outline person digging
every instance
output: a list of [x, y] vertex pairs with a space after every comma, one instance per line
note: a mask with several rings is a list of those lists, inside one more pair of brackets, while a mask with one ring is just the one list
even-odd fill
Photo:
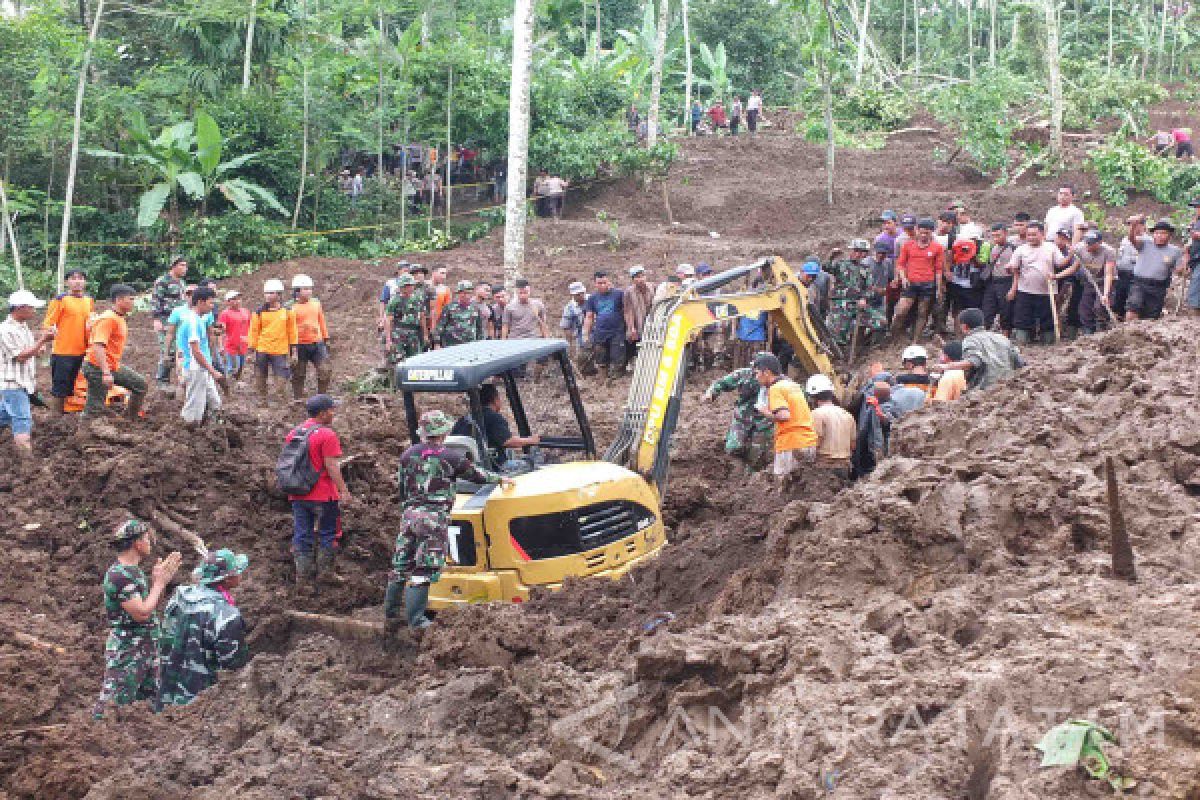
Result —
[[422, 413], [418, 431], [422, 441], [408, 448], [401, 456], [398, 477], [400, 499], [403, 509], [401, 531], [397, 537], [392, 571], [385, 595], [385, 634], [394, 635], [399, 631], [401, 623], [399, 612], [402, 603], [408, 627], [422, 631], [433, 623], [426, 613], [431, 584], [438, 581], [445, 562], [450, 514], [454, 502], [456, 480], [461, 477], [478, 484], [499, 484], [505, 490], [513, 485], [513, 480], [479, 468], [463, 453], [446, 447], [444, 443], [453, 426], [451, 418], [439, 409]]

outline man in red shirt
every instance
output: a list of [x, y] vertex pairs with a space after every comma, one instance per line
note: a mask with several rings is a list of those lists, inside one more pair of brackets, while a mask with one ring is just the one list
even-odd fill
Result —
[[239, 291], [229, 290], [225, 296], [227, 306], [220, 314], [218, 320], [224, 331], [224, 344], [226, 373], [232, 375], [240, 381], [244, 367], [248, 348], [247, 337], [251, 319], [250, 311], [242, 306]]
[[[295, 561], [297, 592], [312, 595], [319, 572], [321, 581], [329, 584], [341, 582], [334, 571], [335, 549], [341, 530], [340, 502], [351, 503], [352, 498], [345, 484], [340, 467], [341, 447], [339, 439], [331, 427], [337, 402], [328, 395], [320, 394], [307, 399], [306, 408], [310, 418], [289, 433], [285, 441], [309, 431], [308, 448], [312, 466], [321, 475], [311, 491], [303, 495], [288, 495], [293, 511], [294, 531], [292, 547]], [[314, 549], [314, 527], [317, 541]]]
[[932, 219], [925, 218], [918, 221], [915, 237], [904, 241], [900, 249], [896, 265], [896, 274], [903, 288], [901, 296], [895, 307], [891, 330], [891, 339], [896, 340], [901, 337], [909, 321], [909, 311], [916, 307], [916, 323], [913, 328], [912, 343], [916, 342], [923, 331], [936, 298], [944, 291], [944, 247], [932, 237], [936, 225]]

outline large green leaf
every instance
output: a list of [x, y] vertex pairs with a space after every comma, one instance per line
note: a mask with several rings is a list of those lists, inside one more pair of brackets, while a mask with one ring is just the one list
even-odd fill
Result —
[[217, 123], [207, 112], [197, 111], [195, 117], [196, 155], [203, 173], [212, 176], [220, 163], [222, 147], [221, 136]]
[[215, 186], [227, 200], [236, 207], [239, 212], [247, 214], [252, 213], [256, 207], [254, 197], [245, 187], [242, 181], [236, 180], [219, 183]]
[[197, 200], [202, 200], [206, 193], [204, 180], [202, 176], [195, 172], [183, 172], [178, 175], [176, 179], [178, 183], [187, 195]]
[[258, 153], [249, 153], [234, 158], [227, 162], [217, 165], [213, 174], [220, 176], [237, 169], [256, 158]]
[[139, 210], [137, 222], [140, 227], [148, 227], [154, 224], [158, 219], [172, 188], [169, 183], [163, 182], [155, 185], [145, 192], [140, 199]]
[[269, 190], [259, 185], [243, 181], [239, 181], [245, 189], [256, 196], [268, 207], [282, 215], [287, 216], [289, 212], [284, 208]]

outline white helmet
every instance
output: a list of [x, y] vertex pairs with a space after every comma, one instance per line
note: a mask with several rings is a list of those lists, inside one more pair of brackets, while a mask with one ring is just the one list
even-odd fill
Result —
[[284, 286], [282, 281], [278, 279], [270, 279], [265, 281], [263, 289], [264, 293], [282, 293], [284, 290]]
[[806, 394], [814, 396], [824, 392], [831, 392], [836, 391], [833, 383], [829, 377], [823, 374], [818, 373], [809, 377], [806, 383], [805, 388]]
[[901, 361], [911, 361], [919, 358], [928, 359], [928, 354], [926, 349], [920, 345], [910, 345], [904, 349], [901, 355]]
[[296, 289], [313, 288], [314, 286], [313, 280], [307, 274], [296, 274], [291, 281], [291, 288]]

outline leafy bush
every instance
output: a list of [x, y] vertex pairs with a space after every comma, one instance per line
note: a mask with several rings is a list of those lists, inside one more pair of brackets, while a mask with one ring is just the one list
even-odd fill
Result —
[[530, 145], [530, 162], [574, 181], [599, 176], [627, 175], [645, 171], [663, 173], [678, 154], [674, 143], [664, 140], [652, 150], [637, 146], [629, 132], [619, 123], [600, 122], [580, 131], [556, 126], [545, 128], [532, 135]]
[[1011, 151], [1014, 145], [1013, 136], [1024, 124], [1018, 109], [1027, 108], [1037, 95], [1038, 88], [1029, 80], [1000, 68], [992, 70], [981, 70], [976, 81], [956, 85], [934, 94], [931, 105], [936, 117], [954, 129], [958, 146], [984, 175], [998, 174], [1001, 181], [1007, 178], [1011, 165]]
[[1167, 98], [1167, 92], [1161, 85], [1139, 79], [1118, 71], [1110, 73], [1097, 63], [1072, 61], [1064, 63], [1064, 74], [1068, 76], [1064, 94], [1064, 128], [1089, 131], [1098, 121], [1105, 119], [1118, 119], [1136, 131], [1143, 131], [1146, 126], [1148, 107]]
[[[834, 104], [834, 115], [841, 127], [850, 132], [893, 130], [903, 126], [911, 116], [912, 108], [909, 96], [903, 93], [876, 88], [864, 87], [852, 87], [846, 92], [835, 97]], [[820, 139], [824, 139], [823, 132]]]
[[1128, 201], [1128, 191], [1150, 191], [1165, 202], [1170, 202], [1165, 196], [1171, 183], [1172, 162], [1168, 159], [1156, 156], [1144, 145], [1125, 136], [1123, 129], [1107, 143], [1089, 154], [1088, 165], [1095, 171], [1101, 196], [1109, 206], [1122, 206]]
[[[846, 130], [839, 124], [835, 122], [834, 131], [835, 147], [849, 149], [864, 149], [875, 150], [882, 149], [886, 144], [886, 140], [880, 131], [868, 131], [853, 133]], [[803, 138], [807, 141], [815, 143], [822, 143], [828, 140], [824, 120], [819, 116], [812, 116], [801, 124]]]

